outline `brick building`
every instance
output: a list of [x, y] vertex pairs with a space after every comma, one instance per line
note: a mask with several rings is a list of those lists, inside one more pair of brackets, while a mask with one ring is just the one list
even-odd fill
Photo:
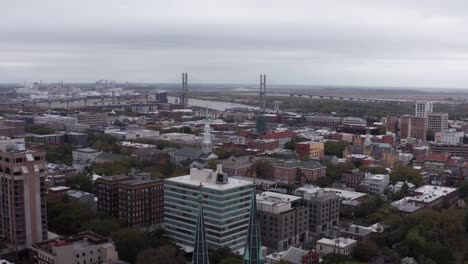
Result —
[[296, 143], [295, 150], [295, 151], [300, 157], [317, 158], [322, 158], [324, 154], [324, 142], [320, 142], [308, 141], [306, 142], [302, 142]]
[[149, 228], [157, 226], [163, 222], [164, 207], [163, 202], [164, 198], [163, 189], [164, 181], [157, 179], [152, 179], [148, 176], [142, 176], [134, 175], [130, 176], [122, 175], [118, 175], [99, 178], [96, 182], [96, 195], [98, 199], [98, 213], [102, 216], [109, 216], [118, 218], [122, 224], [137, 228]]
[[280, 147], [280, 143], [278, 140], [268, 139], [263, 140], [259, 139], [251, 141], [248, 142], [248, 147], [251, 149], [258, 149], [262, 151], [272, 150], [279, 149]]
[[300, 184], [308, 183], [316, 181], [317, 179], [326, 175], [326, 167], [317, 162], [313, 161], [307, 161], [291, 160], [287, 161], [281, 160], [277, 160], [272, 162], [273, 170], [273, 176], [275, 181], [280, 183], [293, 184], [299, 183]]
[[405, 115], [401, 117], [401, 121], [400, 138], [403, 139], [413, 138], [419, 140], [425, 141], [426, 140], [427, 130], [427, 118]]

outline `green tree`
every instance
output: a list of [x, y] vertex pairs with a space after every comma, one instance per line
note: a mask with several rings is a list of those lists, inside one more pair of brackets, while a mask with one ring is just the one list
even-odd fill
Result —
[[71, 187], [72, 189], [85, 191], [86, 192], [92, 192], [93, 190], [93, 184], [91, 180], [90, 176], [89, 176], [85, 174], [78, 174], [80, 175], [71, 176], [67, 177], [65, 185]]
[[107, 152], [120, 153], [120, 147], [117, 143], [118, 139], [113, 136], [108, 134], [104, 134], [90, 133], [88, 137], [90, 144], [93, 148], [95, 148], [104, 152]]
[[342, 158], [344, 149], [347, 147], [347, 143], [335, 141], [326, 141], [324, 144], [324, 151], [325, 155], [338, 156], [336, 157]]
[[468, 197], [468, 181], [463, 181], [463, 182], [459, 189], [460, 197], [463, 198]]
[[333, 253], [329, 253], [331, 254], [325, 254], [327, 255], [323, 256], [323, 262], [322, 260], [321, 264], [338, 264], [346, 262], [351, 260], [350, 258], [344, 255]]
[[381, 167], [373, 167], [363, 166], [359, 168], [360, 171], [367, 172], [374, 174], [386, 174], [387, 172], [387, 170], [385, 168]]
[[85, 230], [89, 220], [97, 217], [95, 213], [91, 209], [86, 206], [82, 204], [76, 203], [66, 203], [62, 201], [59, 200], [55, 201], [48, 201], [47, 205], [48, 227], [51, 230], [60, 234], [67, 235], [71, 235]]
[[308, 141], [308, 139], [304, 137], [298, 136], [293, 136], [289, 142], [285, 143], [284, 147], [282, 148], [287, 149], [294, 151], [295, 149], [296, 144], [300, 142]]
[[46, 160], [51, 163], [64, 164], [68, 165], [72, 165], [72, 153], [73, 147], [69, 144], [63, 144], [62, 146], [48, 145], [45, 147], [46, 155]]
[[273, 176], [273, 167], [269, 161], [267, 160], [259, 160], [254, 163], [254, 166], [256, 175], [258, 178], [267, 179], [271, 179]]
[[173, 264], [182, 264], [186, 263], [182, 253], [178, 251], [176, 247], [172, 245], [167, 245], [157, 248], [149, 248], [141, 251], [137, 254], [136, 259], [136, 264], [158, 263]]
[[112, 233], [118, 231], [121, 227], [117, 219], [112, 219], [108, 218], [104, 219], [98, 218], [93, 218], [88, 222], [86, 226], [86, 230], [90, 230], [99, 234], [106, 237], [110, 236]]
[[408, 167], [398, 166], [391, 171], [390, 175], [390, 179], [392, 182], [403, 181], [408, 181], [416, 185], [417, 186], [419, 186], [423, 184], [423, 179], [419, 171], [415, 169]]
[[51, 134], [55, 133], [55, 130], [51, 128], [48, 128], [44, 126], [38, 125], [26, 125], [25, 130], [28, 133], [36, 134], [40, 135], [44, 135]]
[[222, 247], [222, 248], [211, 250], [209, 250], [210, 263], [217, 264], [217, 263], [221, 263], [222, 260], [225, 259], [232, 257], [236, 257], [233, 253], [231, 249], [228, 247]]
[[119, 258], [123, 260], [131, 263], [135, 263], [136, 257], [139, 252], [149, 247], [149, 242], [148, 238], [145, 233], [139, 230], [130, 228], [124, 228], [117, 231], [111, 234], [111, 236], [115, 244], [116, 249], [119, 253]]
[[368, 262], [372, 260], [372, 258], [378, 254], [378, 247], [375, 243], [370, 240], [364, 240], [358, 242], [354, 252], [354, 256], [357, 260], [365, 262]]

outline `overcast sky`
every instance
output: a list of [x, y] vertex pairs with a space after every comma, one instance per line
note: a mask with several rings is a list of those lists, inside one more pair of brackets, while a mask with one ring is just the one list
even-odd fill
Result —
[[1, 0], [0, 5], [0, 82], [47, 81], [90, 82], [102, 79], [123, 81], [160, 82], [179, 82], [181, 72], [189, 72], [189, 81], [200, 83], [257, 83], [259, 73], [268, 74], [268, 84], [298, 84], [392, 86], [468, 87], [468, 1], [394, 0], [342, 1], [248, 0], [78, 0]]

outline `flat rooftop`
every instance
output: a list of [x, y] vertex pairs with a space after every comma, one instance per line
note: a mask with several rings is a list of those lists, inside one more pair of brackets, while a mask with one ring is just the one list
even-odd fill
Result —
[[323, 238], [317, 241], [316, 243], [319, 244], [331, 246], [337, 246], [340, 248], [344, 248], [353, 244], [357, 243], [357, 241], [353, 239], [347, 238], [340, 237], [333, 239]]
[[74, 151], [85, 153], [93, 153], [100, 152], [100, 151], [95, 149], [89, 148], [80, 148], [82, 149], [78, 149]]
[[356, 200], [360, 198], [366, 197], [368, 195], [365, 193], [358, 192], [346, 190], [334, 188], [324, 188], [324, 191], [330, 192], [334, 192], [336, 194], [341, 198], [345, 200]]
[[454, 188], [442, 186], [425, 185], [416, 189], [415, 192], [417, 195], [413, 197], [411, 197], [411, 200], [416, 201], [428, 202], [432, 202], [433, 201], [449, 194], [457, 190], [458, 189]]
[[261, 193], [256, 195], [257, 201], [257, 203], [263, 203], [272, 205], [276, 205], [289, 203], [303, 199], [301, 198], [303, 197], [291, 195], [273, 192], [267, 191]]
[[226, 184], [222, 184], [210, 183], [211, 182], [197, 180], [192, 177], [189, 175], [184, 175], [186, 176], [182, 176], [166, 179], [164, 180], [167, 182], [171, 182], [184, 184], [198, 187], [201, 183], [203, 186], [203, 188], [206, 188], [218, 190], [225, 190], [237, 188], [245, 186], [253, 185], [252, 181], [243, 180], [230, 177], [229, 176], [228, 181]]

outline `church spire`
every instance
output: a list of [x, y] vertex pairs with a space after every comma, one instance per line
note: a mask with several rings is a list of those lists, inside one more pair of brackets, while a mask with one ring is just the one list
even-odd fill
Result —
[[368, 126], [367, 125], [366, 133], [366, 137], [364, 141], [364, 145], [367, 146], [371, 145], [372, 143], [371, 139], [370, 130]]
[[244, 252], [244, 264], [263, 264], [263, 258], [261, 242], [261, 236], [260, 229], [256, 207], [255, 184], [252, 195], [250, 212], [248, 228], [245, 245]]
[[199, 205], [196, 225], [195, 236], [194, 247], [192, 259], [192, 264], [209, 264], [209, 258], [207, 245], [205, 229], [204, 224], [203, 207], [202, 202], [202, 196], [201, 192], [202, 186], [200, 183]]

